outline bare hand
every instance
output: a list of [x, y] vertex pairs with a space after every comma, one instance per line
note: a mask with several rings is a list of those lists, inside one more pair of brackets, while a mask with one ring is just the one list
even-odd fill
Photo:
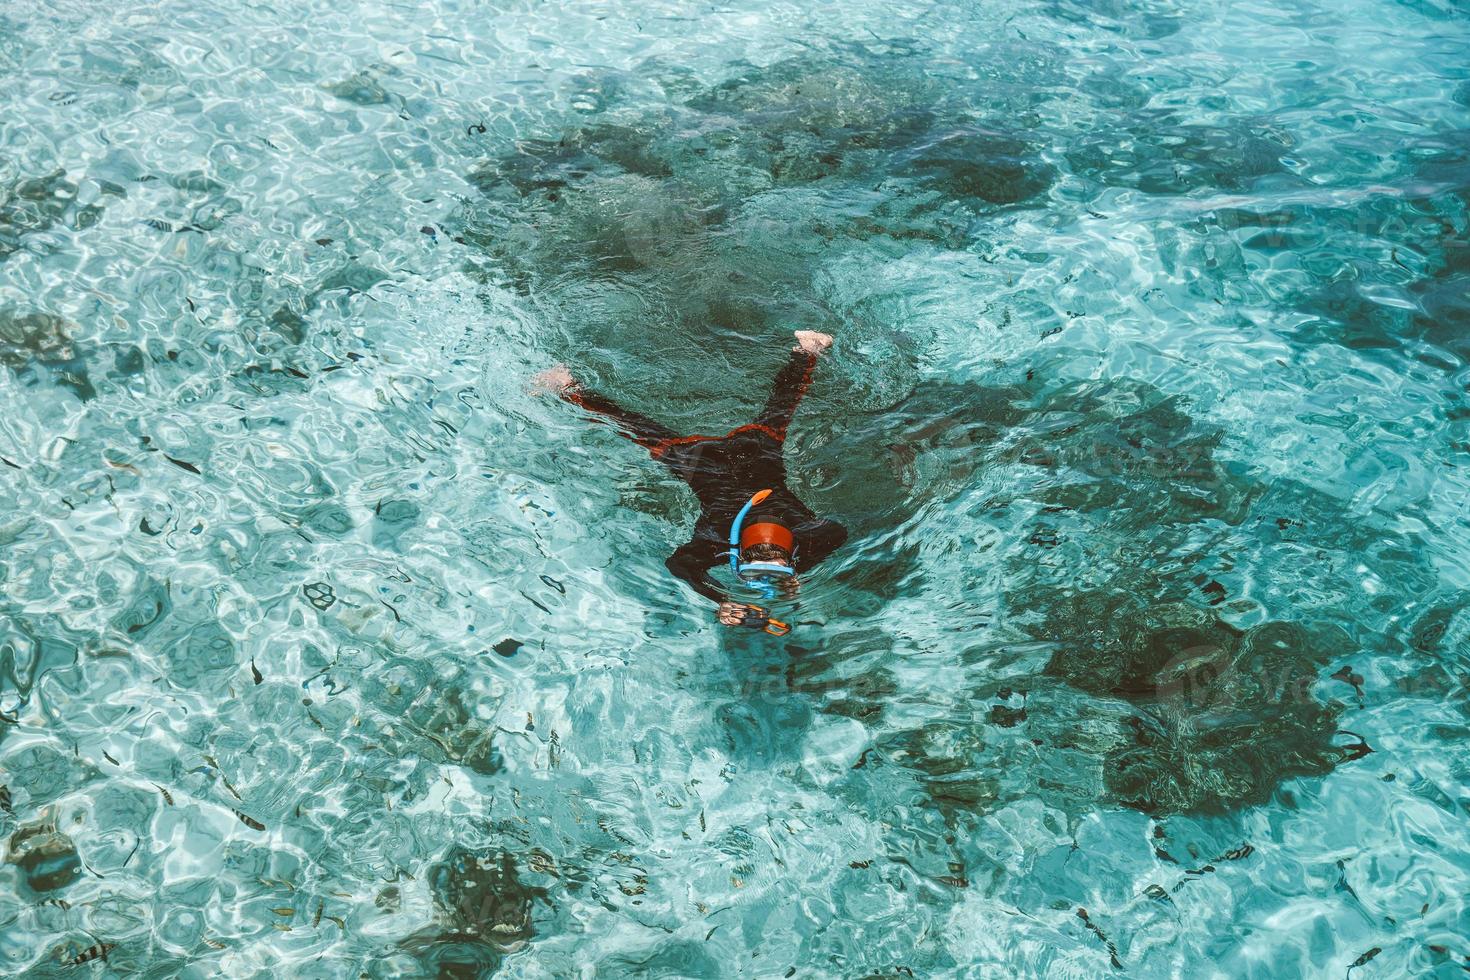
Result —
[[799, 345], [798, 349], [814, 355], [820, 355], [827, 351], [833, 343], [833, 337], [828, 334], [815, 331], [799, 330], [794, 333]]
[[764, 616], [764, 611], [760, 607], [729, 601], [722, 601], [719, 606], [717, 617], [720, 623], [727, 626], [740, 626], [745, 624], [748, 613], [753, 612]]
[[568, 368], [562, 364], [558, 364], [538, 374], [532, 379], [531, 387], [534, 392], [558, 394], [567, 390], [573, 386], [575, 382]]

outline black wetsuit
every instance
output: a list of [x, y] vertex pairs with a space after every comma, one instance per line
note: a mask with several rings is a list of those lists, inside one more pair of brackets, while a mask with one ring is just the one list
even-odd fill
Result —
[[794, 568], [799, 572], [823, 560], [846, 541], [847, 533], [841, 524], [818, 517], [786, 487], [783, 445], [788, 425], [811, 380], [818, 356], [797, 348], [777, 376], [770, 396], [755, 423], [736, 428], [723, 436], [681, 436], [649, 418], [627, 410], [608, 399], [575, 384], [563, 393], [564, 399], [615, 422], [626, 436], [650, 451], [652, 457], [666, 465], [695, 491], [702, 508], [692, 539], [667, 559], [667, 568], [701, 594], [718, 602], [726, 598], [721, 588], [707, 573], [711, 567], [728, 562], [730, 528], [741, 507], [758, 491], [768, 488], [775, 491], [746, 517], [746, 524], [770, 520], [790, 528], [795, 540]]

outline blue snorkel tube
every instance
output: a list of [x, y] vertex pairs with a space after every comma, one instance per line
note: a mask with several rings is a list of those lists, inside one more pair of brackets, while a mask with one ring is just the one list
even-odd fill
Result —
[[[770, 489], [764, 489], [753, 495], [738, 512], [731, 526], [729, 555], [732, 572], [739, 583], [758, 589], [767, 601], [776, 597], [776, 589], [767, 581], [749, 582], [742, 577], [741, 572], [739, 540], [743, 523], [752, 508], [766, 499], [774, 492]], [[749, 607], [760, 614], [763, 625], [757, 624], [767, 633], [777, 636], [783, 636], [790, 631], [790, 626], [783, 622], [769, 618], [765, 611], [755, 607]]]
[[741, 528], [745, 519], [752, 507], [766, 499], [773, 491], [769, 489], [764, 489], [753, 495], [744, 505], [738, 513], [731, 527], [729, 542], [731, 546], [729, 554], [732, 571], [739, 578], [739, 541]]

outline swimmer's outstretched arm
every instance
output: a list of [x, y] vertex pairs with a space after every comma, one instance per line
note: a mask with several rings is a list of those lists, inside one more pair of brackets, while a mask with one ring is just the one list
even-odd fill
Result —
[[800, 402], [811, 382], [818, 357], [829, 349], [832, 343], [832, 336], [812, 331], [796, 331], [798, 344], [773, 382], [771, 394], [755, 423], [771, 430], [778, 439], [784, 439], [788, 427]]
[[621, 434], [638, 444], [650, 449], [662, 442], [679, 437], [674, 431], [643, 415], [624, 408], [611, 400], [579, 385], [564, 365], [558, 365], [533, 378], [533, 386], [540, 390], [550, 391], [569, 402], [608, 420], [619, 428]]

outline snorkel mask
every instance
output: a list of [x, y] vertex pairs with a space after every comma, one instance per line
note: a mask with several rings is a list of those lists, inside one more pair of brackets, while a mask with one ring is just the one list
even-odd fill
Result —
[[763, 561], [741, 562], [740, 554], [759, 543], [776, 545], [791, 555], [794, 563], [794, 537], [788, 528], [773, 522], [759, 522], [743, 527], [745, 519], [752, 507], [764, 501], [774, 491], [767, 489], [754, 494], [739, 511], [731, 527], [730, 538], [731, 549], [729, 553], [732, 571], [738, 579], [759, 589], [769, 598], [775, 595], [775, 583], [795, 578], [795, 568], [791, 565], [777, 562]]

